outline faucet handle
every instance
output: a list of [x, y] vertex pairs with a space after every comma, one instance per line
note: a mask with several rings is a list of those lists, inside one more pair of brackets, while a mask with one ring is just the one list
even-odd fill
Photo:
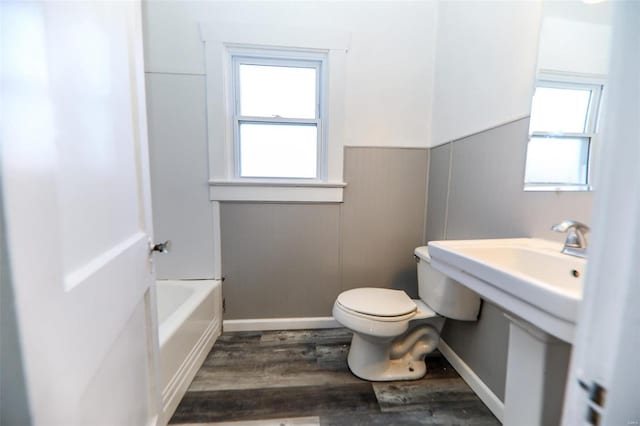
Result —
[[551, 230], [558, 232], [566, 232], [573, 229], [582, 233], [590, 232], [589, 226], [583, 223], [577, 221], [571, 220], [565, 220], [560, 223], [552, 226]]
[[566, 232], [568, 233], [563, 251], [565, 252], [569, 249], [575, 249], [586, 250], [587, 242], [585, 235], [591, 229], [585, 224], [571, 220], [565, 220], [559, 224], [552, 226], [551, 230], [558, 232]]

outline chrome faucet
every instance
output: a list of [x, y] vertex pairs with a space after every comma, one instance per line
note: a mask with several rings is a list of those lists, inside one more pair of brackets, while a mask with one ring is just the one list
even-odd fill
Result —
[[578, 257], [585, 258], [587, 253], [587, 242], [585, 234], [591, 230], [587, 225], [573, 220], [565, 220], [559, 224], [552, 226], [551, 230], [558, 232], [567, 232], [567, 237], [563, 248], [562, 253]]

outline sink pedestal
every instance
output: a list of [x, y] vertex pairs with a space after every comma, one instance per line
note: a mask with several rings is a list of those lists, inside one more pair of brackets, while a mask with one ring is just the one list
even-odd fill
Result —
[[571, 348], [570, 345], [546, 333], [522, 319], [504, 314], [510, 321], [508, 355], [507, 372], [505, 394], [505, 402], [504, 425], [556, 425], [560, 424], [567, 371]]

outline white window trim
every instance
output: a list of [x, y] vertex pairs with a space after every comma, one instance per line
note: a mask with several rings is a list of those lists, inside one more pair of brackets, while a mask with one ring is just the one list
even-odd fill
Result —
[[[343, 202], [343, 149], [344, 145], [346, 58], [350, 40], [348, 33], [325, 29], [289, 28], [279, 26], [231, 24], [204, 22], [199, 24], [205, 48], [208, 137], [209, 151], [210, 199], [214, 201], [314, 202]], [[266, 53], [277, 51], [282, 52], [291, 51], [297, 54], [326, 55], [324, 74], [326, 93], [325, 112], [323, 119], [323, 133], [326, 161], [326, 169], [320, 171], [320, 179], [290, 179], [240, 178], [236, 176], [234, 128], [232, 119], [234, 112], [230, 94], [231, 52], [240, 49], [265, 49]]]
[[[227, 49], [230, 59], [232, 80], [231, 85], [232, 89], [231, 100], [233, 115], [232, 120], [234, 153], [234, 171], [233, 178], [242, 181], [251, 180], [268, 181], [281, 180], [292, 181], [323, 182], [327, 181], [327, 142], [325, 126], [327, 110], [328, 87], [327, 78], [327, 53], [290, 50], [280, 50], [231, 47]], [[238, 131], [240, 122], [275, 123], [286, 123], [315, 124], [317, 131], [317, 149], [316, 178], [286, 178], [246, 177], [240, 176], [241, 165], [240, 142]], [[302, 66], [310, 68], [315, 68], [318, 76], [316, 82], [317, 114], [314, 119], [273, 118], [241, 116], [238, 103], [240, 90], [238, 70], [241, 64], [257, 64], [277, 66]]]
[[[250, 201], [273, 202], [324, 203], [341, 203], [343, 199], [343, 188], [347, 185], [343, 183], [311, 182], [285, 181], [232, 181], [227, 180], [223, 181], [210, 181], [209, 195], [211, 200], [224, 201]], [[260, 200], [255, 200], [256, 194], [260, 196]]]
[[584, 133], [564, 133], [560, 134], [530, 130], [529, 135], [543, 137], [547, 136], [589, 138], [589, 149], [587, 169], [587, 184], [551, 183], [531, 183], [525, 182], [524, 191], [590, 191], [594, 189], [592, 183], [594, 179], [593, 172], [594, 159], [598, 150], [597, 143], [597, 135], [599, 123], [599, 116], [606, 77], [599, 75], [559, 72], [548, 70], [541, 70], [536, 80], [536, 87], [575, 88], [591, 88], [593, 98], [589, 101], [589, 109], [587, 113], [586, 128]]

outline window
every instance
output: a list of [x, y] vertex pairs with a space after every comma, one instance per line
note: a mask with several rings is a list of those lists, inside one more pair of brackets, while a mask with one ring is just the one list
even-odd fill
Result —
[[201, 22], [200, 29], [205, 51], [207, 132], [209, 163], [209, 196], [211, 201], [322, 203], [342, 203], [345, 184], [343, 180], [343, 151], [345, 136], [345, 93], [347, 57], [351, 35], [331, 28], [311, 30], [307, 28], [214, 22]]
[[276, 52], [249, 55], [244, 52], [232, 53], [233, 93], [233, 122], [237, 178], [304, 179], [320, 180], [324, 177], [323, 109], [322, 80], [324, 57], [320, 55]]
[[533, 100], [530, 125], [530, 139], [528, 144], [525, 174], [525, 189], [532, 189], [550, 187], [572, 189], [587, 189], [589, 184], [589, 166], [594, 139], [596, 135], [598, 113], [602, 89], [602, 84], [545, 80], [538, 81]]

